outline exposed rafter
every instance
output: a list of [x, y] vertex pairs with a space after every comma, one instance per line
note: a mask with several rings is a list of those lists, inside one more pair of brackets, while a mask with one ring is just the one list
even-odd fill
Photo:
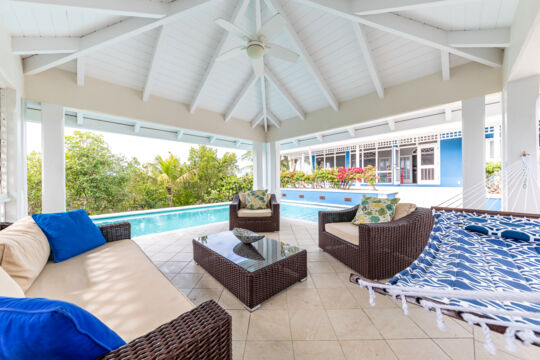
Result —
[[452, 119], [452, 109], [450, 107], [446, 107], [445, 110], [445, 120], [447, 121], [451, 121]]
[[253, 128], [260, 124], [263, 121], [264, 115], [261, 111], [251, 122], [251, 127]]
[[234, 101], [230, 106], [225, 115], [225, 121], [229, 121], [237, 107], [244, 98], [250, 89], [256, 82], [258, 78], [257, 77], [254, 73], [253, 73], [240, 91], [240, 92], [236, 97]]
[[273, 114], [271, 110], [268, 110], [267, 119], [268, 117], [269, 122], [273, 124], [275, 126], [279, 128], [281, 127], [281, 122], [275, 114]]
[[[131, 18], [89, 34], [81, 38], [81, 47], [75, 52], [70, 54], [58, 55], [37, 55], [24, 59], [24, 73], [27, 75], [33, 75], [63, 64], [107, 46], [133, 37], [179, 19], [208, 4], [214, 0], [190, 0], [188, 1], [177, 1], [170, 4], [170, 14], [165, 17], [155, 20], [139, 18]], [[44, 37], [44, 41], [48, 40]]]
[[268, 8], [275, 13], [279, 13], [283, 17], [286, 29], [295, 44], [299, 50], [302, 58], [304, 59], [307, 69], [330, 105], [335, 111], [339, 111], [339, 104], [335, 96], [309, 53], [301, 41], [299, 36], [278, 1], [274, 0], [264, 0]]
[[89, 9], [102, 11], [110, 15], [133, 17], [156, 18], [162, 18], [168, 14], [169, 5], [161, 2], [154, 2], [146, 0], [7, 0], [14, 3], [27, 3], [35, 5], [43, 5], [67, 8]]
[[47, 38], [37, 37], [12, 37], [12, 53], [16, 55], [52, 54], [68, 54], [79, 50], [81, 41], [80, 38], [64, 37]]
[[[193, 113], [198, 106], [201, 96], [206, 88], [209, 78], [214, 69], [217, 59], [222, 52], [225, 44], [229, 38], [230, 34], [229, 32], [225, 31], [222, 36], [220, 41], [216, 48], [207, 68], [196, 90], [190, 106], [190, 112]], [[244, 14], [250, 0], [244, 0], [239, 2], [232, 15], [230, 21], [233, 24], [237, 22], [240, 17]]]
[[353, 0], [351, 3], [351, 11], [360, 15], [366, 15], [377, 14], [400, 11], [405, 11], [428, 7], [441, 6], [458, 3], [463, 3], [467, 1], [476, 1], [474, 0]]
[[77, 125], [83, 125], [84, 123], [84, 117], [83, 113], [79, 112], [77, 114]]
[[396, 127], [395, 125], [395, 121], [393, 119], [389, 119], [391, 120], [388, 120], [388, 126], [390, 130], [391, 131], [395, 131]]
[[510, 28], [500, 28], [498, 29], [490, 29], [470, 31], [452, 31], [448, 32], [448, 45], [461, 48], [479, 48], [488, 47], [505, 48], [510, 46]]
[[263, 76], [264, 77], [260, 77], [261, 99], [262, 103], [262, 112], [264, 116], [263, 121], [263, 122], [265, 133], [268, 129], [268, 119], [267, 98], [267, 93], [265, 77]]
[[451, 46], [448, 41], [448, 32], [401, 16], [389, 13], [383, 14], [363, 16], [358, 16], [350, 11], [350, 3], [346, 0], [293, 0], [296, 2], [313, 7], [325, 12], [336, 15], [354, 22], [360, 23], [382, 31], [426, 45], [440, 50], [444, 50], [472, 61], [493, 67], [501, 67], [503, 59], [503, 54], [502, 50], [494, 48], [476, 48], [464, 49]]
[[77, 74], [76, 72], [77, 80], [77, 85], [80, 86], [84, 86], [85, 80], [86, 63], [86, 59], [83, 57], [79, 57], [76, 61], [76, 68]]
[[144, 88], [142, 97], [143, 101], [147, 101], [150, 95], [157, 68], [161, 58], [164, 53], [163, 48], [165, 41], [167, 31], [166, 24], [158, 29], [158, 37], [155, 45], [154, 50], [149, 69], [147, 75]]
[[179, 140], [181, 139], [184, 133], [182, 130], [179, 130], [176, 135], [176, 139]]
[[348, 128], [347, 131], [351, 137], [355, 137], [356, 135], [356, 130], [353, 128]]
[[355, 31], [356, 38], [360, 46], [363, 56], [365, 62], [374, 86], [378, 95], [380, 99], [384, 98], [384, 88], [377, 69], [373, 56], [371, 49], [368, 42], [367, 37], [363, 28], [363, 25], [357, 23], [353, 23], [354, 33]]
[[137, 134], [138, 133], [140, 133], [141, 128], [141, 124], [137, 122], [137, 123], [134, 124], [133, 132]]
[[212, 144], [216, 141], [216, 136], [210, 136], [209, 139], [209, 143]]
[[286, 101], [294, 112], [303, 120], [305, 120], [305, 113], [292, 96], [287, 90], [268, 66], [265, 66], [265, 75], [267, 79], [280, 93], [285, 101]]
[[445, 80], [450, 80], [450, 55], [447, 51], [441, 50], [441, 59], [442, 79]]

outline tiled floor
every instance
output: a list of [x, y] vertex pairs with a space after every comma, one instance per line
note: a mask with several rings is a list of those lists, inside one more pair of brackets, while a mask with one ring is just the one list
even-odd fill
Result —
[[353, 271], [319, 249], [317, 245], [317, 226], [313, 223], [283, 219], [280, 232], [267, 235], [308, 250], [308, 280], [291, 287], [265, 302], [259, 310], [249, 313], [236, 298], [211, 276], [193, 262], [191, 241], [193, 237], [227, 230], [227, 224], [222, 223], [137, 238], [136, 240], [152, 260], [168, 278], [197, 305], [212, 298], [231, 314], [233, 321], [233, 359], [319, 360], [388, 359], [453, 359], [457, 360], [478, 359], [540, 359], [540, 348], [519, 346], [517, 353], [510, 353], [504, 350], [504, 337], [491, 333], [499, 349], [496, 356], [490, 355], [483, 347], [483, 334], [479, 328], [471, 329], [467, 324], [446, 318], [446, 331], [441, 331], [437, 328], [434, 315], [419, 308], [411, 308], [410, 316], [405, 316], [390, 298], [377, 296], [375, 308], [369, 305], [367, 292], [348, 281], [349, 274]]

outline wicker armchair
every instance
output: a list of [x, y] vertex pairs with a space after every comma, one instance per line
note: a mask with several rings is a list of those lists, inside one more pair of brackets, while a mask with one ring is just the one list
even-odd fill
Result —
[[[184, 359], [189, 360], [213, 360], [232, 359], [232, 317], [214, 301], [210, 300], [179, 316], [175, 319], [109, 353], [104, 355], [99, 359], [116, 360]], [[107, 242], [127, 239], [131, 239], [130, 223], [124, 222], [99, 226], [99, 227]], [[12, 223], [0, 222], [0, 231], [7, 227]]]
[[280, 230], [280, 204], [276, 201], [276, 196], [272, 194], [269, 202], [269, 206], [271, 211], [271, 216], [243, 217], [239, 216], [240, 206], [240, 200], [238, 194], [235, 194], [230, 205], [229, 227], [230, 231], [236, 227], [247, 229], [256, 232], [272, 232]]
[[349, 209], [338, 211], [319, 212], [319, 247], [349, 267], [368, 279], [385, 279], [391, 277], [411, 264], [419, 255], [427, 243], [433, 226], [434, 220], [430, 210], [425, 208], [418, 208], [412, 213], [405, 217], [398, 220], [386, 223], [370, 224], [362, 224], [358, 226], [358, 245], [342, 239], [326, 231], [325, 224], [341, 222], [351, 222], [355, 216], [358, 206]]

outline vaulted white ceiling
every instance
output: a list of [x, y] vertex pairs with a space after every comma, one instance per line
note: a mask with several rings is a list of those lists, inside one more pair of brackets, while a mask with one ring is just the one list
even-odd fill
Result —
[[[441, 71], [444, 79], [452, 77], [451, 68], [473, 60], [489, 66], [501, 66], [502, 50], [509, 43], [509, 28], [519, 0], [209, 0], [180, 0], [172, 1], [146, 0], [9, 0], [1, 14], [8, 31], [12, 34], [14, 51], [24, 57], [24, 69], [27, 74], [35, 74], [54, 67], [76, 72], [79, 85], [84, 86], [85, 75], [140, 90], [142, 102], [150, 96], [159, 96], [187, 104], [193, 113], [201, 108], [224, 114], [224, 121], [232, 117], [252, 122], [252, 126], [279, 126], [280, 122], [329, 106], [339, 111], [339, 103], [376, 91], [382, 99], [385, 88]], [[265, 56], [267, 72], [263, 78], [254, 77], [248, 56], [222, 61], [215, 61], [219, 54], [235, 46], [243, 45], [214, 23], [217, 18], [222, 18], [254, 33], [256, 13], [265, 21], [278, 12], [285, 18], [287, 24], [272, 41], [301, 55], [296, 64]]]

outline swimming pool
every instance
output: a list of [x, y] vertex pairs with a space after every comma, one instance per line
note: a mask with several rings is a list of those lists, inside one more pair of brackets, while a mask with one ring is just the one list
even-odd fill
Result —
[[[170, 210], [154, 211], [119, 214], [115, 215], [93, 217], [93, 221], [98, 225], [127, 221], [131, 223], [131, 227], [132, 237], [175, 230], [190, 227], [204, 225], [219, 222], [228, 221], [229, 217], [229, 204], [218, 204], [216, 205], [200, 206], [181, 208]], [[282, 202], [280, 208], [282, 217], [318, 222], [318, 211], [343, 209], [343, 207], [322, 206], [291, 203]]]

